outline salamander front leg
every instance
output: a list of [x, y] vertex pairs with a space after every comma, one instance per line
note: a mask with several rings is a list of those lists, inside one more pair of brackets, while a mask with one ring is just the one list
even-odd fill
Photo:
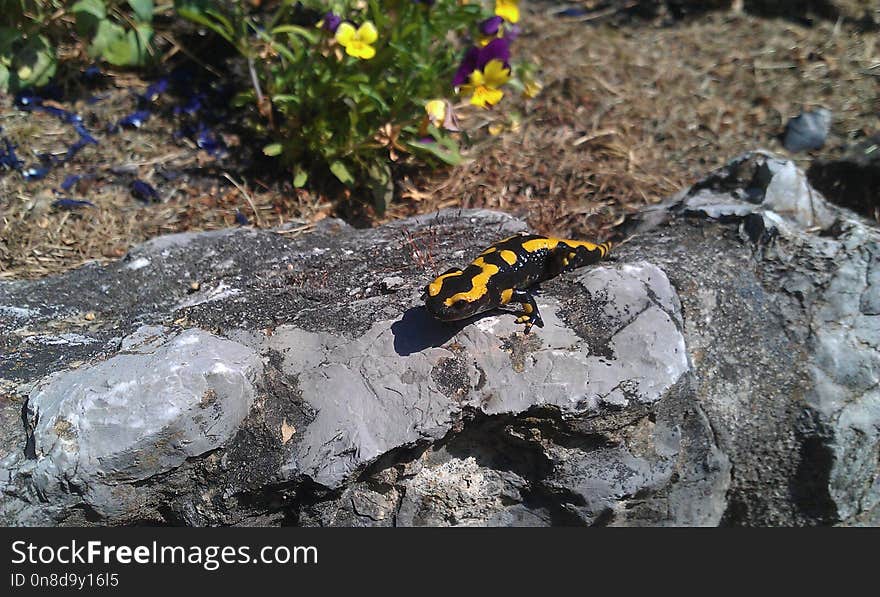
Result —
[[516, 319], [516, 323], [521, 323], [525, 324], [524, 333], [528, 334], [533, 326], [543, 327], [544, 323], [539, 313], [537, 305], [533, 296], [528, 291], [515, 290], [512, 296], [510, 302], [516, 302], [521, 303], [523, 310], [523, 314]]

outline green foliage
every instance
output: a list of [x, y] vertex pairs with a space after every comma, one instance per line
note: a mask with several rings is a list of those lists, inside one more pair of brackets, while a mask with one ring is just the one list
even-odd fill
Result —
[[70, 11], [76, 18], [76, 26], [79, 33], [91, 39], [88, 52], [92, 58], [101, 58], [113, 65], [126, 67], [143, 66], [149, 62], [151, 54], [151, 45], [154, 33], [151, 25], [153, 17], [154, 7], [152, 0], [130, 0], [125, 3], [132, 12], [123, 19], [112, 18], [108, 11], [121, 15], [118, 6], [111, 2], [109, 7], [105, 0], [80, 0], [71, 7]]
[[259, 20], [247, 14], [240, 2], [215, 3], [197, 0], [179, 0], [174, 4], [179, 14], [218, 33], [247, 58], [257, 85], [237, 98], [238, 104], [255, 103], [263, 117], [260, 130], [274, 141], [262, 149], [265, 155], [278, 157], [293, 173], [295, 186], [302, 186], [314, 175], [332, 175], [344, 185], [372, 191], [378, 211], [384, 210], [393, 189], [389, 162], [418, 158], [423, 162], [456, 164], [460, 159], [456, 138], [425, 122], [425, 101], [452, 95], [451, 79], [464, 49], [450, 42], [450, 37], [464, 38], [488, 12], [478, 4], [463, 4], [455, 0], [439, 0], [431, 5], [410, 0], [305, 2], [318, 16], [331, 10], [358, 28], [367, 21], [374, 24], [378, 36], [370, 45], [376, 52], [367, 58], [350, 55], [331, 33], [318, 25], [319, 16], [310, 20], [290, 1], [282, 2], [276, 12]]
[[10, 90], [15, 91], [21, 88], [46, 84], [55, 73], [57, 65], [54, 48], [47, 33], [51, 30], [51, 16], [59, 2], [34, 2], [14, 0], [0, 0], [0, 14], [4, 16], [5, 26], [0, 27], [0, 90]]
[[[56, 72], [58, 43], [72, 39], [73, 33], [89, 41], [88, 52], [92, 58], [100, 58], [116, 66], [133, 67], [146, 65], [151, 60], [151, 46], [154, 33], [151, 25], [155, 8], [152, 0], [131, 0], [124, 2], [97, 0], [80, 0], [74, 3], [48, 0], [0, 0], [0, 12], [9, 26], [0, 27], [0, 90], [18, 91], [23, 88], [44, 86]], [[75, 32], [70, 30], [71, 14], [75, 21]]]
[[[260, 117], [254, 124], [257, 135], [268, 139], [262, 151], [288, 168], [295, 186], [334, 178], [347, 187], [370, 191], [381, 213], [393, 194], [392, 163], [440, 165], [460, 163], [459, 138], [467, 134], [458, 130], [451, 100], [453, 77], [469, 39], [478, 40], [478, 24], [496, 11], [495, 0], [281, 0], [258, 7], [249, 0], [174, 0], [177, 15], [219, 35], [246, 59], [246, 89], [234, 99], [233, 106], [254, 106]], [[123, 67], [141, 67], [153, 61], [154, 13], [172, 8], [168, 2], [158, 8], [153, 0], [0, 0], [0, 11], [8, 25], [0, 26], [0, 90], [45, 85], [56, 72], [57, 46], [78, 38], [90, 57]], [[495, 80], [478, 72], [463, 85], [473, 104], [488, 108], [504, 96], [497, 88], [509, 81], [495, 60]], [[527, 94], [539, 87], [528, 70], [516, 68], [520, 80], [510, 78], [511, 88]], [[337, 31], [321, 18], [332, 13], [344, 20]]]

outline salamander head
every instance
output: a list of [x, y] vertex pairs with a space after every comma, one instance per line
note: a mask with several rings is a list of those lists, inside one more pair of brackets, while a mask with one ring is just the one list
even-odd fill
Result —
[[[465, 319], [490, 308], [490, 299], [487, 292], [479, 296], [471, 296], [466, 298], [458, 297], [464, 287], [471, 288], [472, 284], [468, 276], [463, 276], [463, 270], [455, 268], [448, 271], [426, 286], [423, 298], [427, 309], [434, 317], [442, 321], [453, 321]], [[466, 300], [470, 298], [475, 300]]]

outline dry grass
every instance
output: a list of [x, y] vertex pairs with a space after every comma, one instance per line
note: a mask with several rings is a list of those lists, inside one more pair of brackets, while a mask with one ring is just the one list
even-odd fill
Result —
[[[880, 42], [878, 36], [823, 22], [810, 29], [786, 21], [718, 13], [663, 29], [640, 23], [621, 28], [594, 26], [532, 14], [515, 50], [540, 62], [545, 90], [536, 100], [505, 102], [507, 114], [479, 114], [471, 117], [508, 123], [508, 130], [496, 136], [484, 135], [467, 163], [453, 170], [404, 181], [404, 196], [382, 220], [453, 206], [496, 208], [523, 215], [538, 231], [591, 238], [606, 237], [625, 214], [663, 198], [740, 152], [762, 146], [785, 154], [777, 138], [788, 118], [807, 106], [824, 105], [835, 113], [834, 127], [826, 148], [812, 156], [796, 156], [804, 167], [813, 156], [829, 157], [839, 154], [844, 144], [880, 129]], [[184, 142], [171, 140], [170, 124], [157, 118], [138, 131], [125, 131], [108, 143], [85, 149], [71, 168], [37, 183], [24, 184], [16, 174], [0, 177], [0, 278], [37, 277], [79, 265], [85, 261], [118, 258], [132, 245], [162, 233], [234, 226], [236, 209], [263, 227], [294, 220], [306, 223], [330, 215], [333, 206], [323, 198], [284, 189], [257, 178], [242, 181], [241, 190], [224, 177], [224, 167]], [[7, 104], [0, 108], [0, 125], [24, 146], [34, 150], [58, 149], [67, 130], [49, 116], [12, 111]], [[99, 164], [97, 181], [82, 194], [98, 207], [74, 213], [52, 210], [53, 191], [66, 173], [95, 171], [92, 164]], [[131, 198], [126, 185], [131, 177], [110, 169], [122, 165], [159, 188], [163, 203], [143, 206]], [[105, 104], [76, 106], [83, 115], [124, 114], [132, 108], [128, 93], [115, 93]], [[169, 182], [160, 178], [156, 169], [159, 164], [188, 174]], [[136, 81], [120, 80], [117, 87], [125, 88]]]
[[[416, 210], [455, 204], [499, 208], [522, 214], [540, 231], [567, 235], [604, 237], [622, 215], [665, 197], [739, 153], [762, 146], [786, 155], [777, 137], [787, 120], [804, 108], [821, 104], [833, 110], [836, 120], [826, 148], [814, 155], [838, 155], [844, 144], [880, 129], [880, 37], [822, 23], [810, 29], [781, 20], [717, 13], [673, 28], [589, 26], [545, 17], [532, 18], [518, 51], [536, 57], [542, 66], [546, 92], [524, 108], [526, 117], [519, 133], [508, 133], [498, 138], [472, 162], [447, 177], [437, 177], [417, 194]], [[812, 156], [794, 156], [804, 167]]]
[[[133, 245], [162, 234], [223, 228], [236, 225], [236, 211], [240, 211], [253, 223], [269, 227], [292, 221], [313, 221], [327, 215], [333, 205], [304, 192], [281, 193], [257, 177], [236, 186], [228, 177], [224, 164], [195, 147], [189, 139], [173, 139], [175, 123], [155, 113], [140, 130], [123, 130], [115, 136], [106, 134], [103, 127], [135, 109], [130, 89], [146, 86], [138, 79], [119, 77], [111, 88], [99, 93], [107, 99], [93, 106], [81, 101], [70, 107], [83, 116], [91, 131], [103, 141], [97, 146], [89, 145], [65, 168], [54, 168], [44, 180], [28, 183], [15, 174], [0, 175], [0, 278], [34, 278], [94, 261], [105, 261], [121, 257]], [[19, 156], [29, 164], [36, 162], [31, 156], [39, 152], [61, 153], [75, 135], [69, 126], [61, 124], [58, 119], [42, 112], [26, 113], [12, 108], [10, 97], [0, 109], [0, 126], [19, 146]], [[88, 174], [94, 177], [80, 182], [74, 192], [62, 194], [94, 202], [95, 208], [68, 211], [52, 208], [60, 185], [67, 174]], [[158, 188], [162, 202], [145, 204], [133, 198], [128, 187], [135, 177]], [[233, 153], [239, 150], [239, 140], [232, 135], [225, 137]], [[162, 177], [162, 171], [175, 174], [170, 180]], [[237, 174], [230, 177], [239, 183]]]

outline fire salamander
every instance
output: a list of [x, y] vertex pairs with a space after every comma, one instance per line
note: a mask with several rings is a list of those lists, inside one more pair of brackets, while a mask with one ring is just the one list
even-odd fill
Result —
[[607, 256], [613, 244], [609, 242], [599, 244], [534, 235], [517, 235], [497, 242], [486, 249], [465, 269], [453, 268], [438, 277], [426, 287], [424, 298], [426, 306], [433, 316], [442, 321], [460, 320], [512, 303], [521, 303], [523, 311], [516, 321], [525, 324], [525, 334], [536, 324], [540, 328], [544, 325], [534, 298], [527, 289], [533, 285], [579, 267], [595, 263]]

